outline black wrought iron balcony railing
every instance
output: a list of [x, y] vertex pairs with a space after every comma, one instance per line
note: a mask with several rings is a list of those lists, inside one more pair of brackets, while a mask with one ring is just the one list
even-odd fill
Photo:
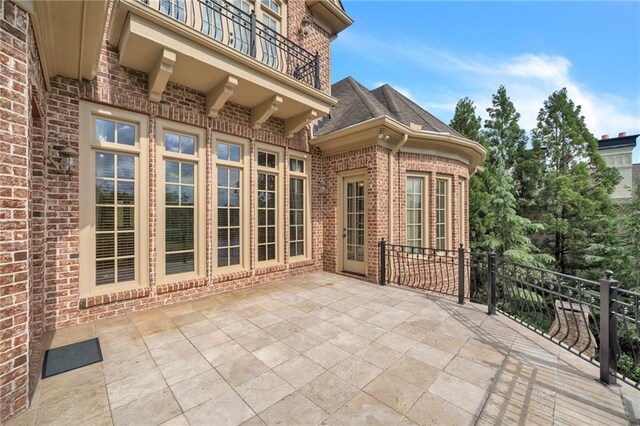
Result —
[[251, 10], [245, 11], [223, 0], [138, 0], [143, 3], [223, 44], [227, 45], [242, 53], [255, 59], [316, 89], [321, 90], [320, 71], [320, 57], [318, 53], [312, 53], [282, 35], [276, 30], [257, 20], [255, 12]]

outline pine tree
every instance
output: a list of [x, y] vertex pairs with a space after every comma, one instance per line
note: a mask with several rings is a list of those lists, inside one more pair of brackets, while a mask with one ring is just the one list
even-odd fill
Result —
[[491, 163], [495, 163], [498, 158], [503, 158], [506, 169], [510, 171], [517, 165], [518, 158], [522, 156], [526, 148], [526, 133], [519, 125], [520, 114], [516, 110], [508, 95], [505, 87], [501, 85], [492, 97], [492, 107], [487, 108], [489, 119], [485, 121], [484, 126], [488, 144], [491, 154], [490, 159]]
[[[478, 248], [478, 243], [482, 241], [486, 232], [485, 218], [487, 214], [489, 197], [486, 185], [487, 176], [483, 173], [477, 173], [471, 176], [469, 183], [469, 220], [471, 245], [474, 249]], [[485, 145], [485, 139], [481, 130], [482, 122], [480, 117], [476, 115], [476, 110], [473, 101], [466, 97], [457, 103], [453, 119], [449, 124], [452, 128], [467, 138]]]
[[489, 196], [487, 214], [485, 218], [486, 229], [484, 238], [478, 247], [484, 250], [492, 250], [506, 258], [518, 262], [538, 266], [544, 266], [554, 260], [551, 256], [544, 254], [538, 254], [538, 250], [529, 238], [530, 234], [543, 230], [542, 226], [518, 215], [516, 211], [517, 203], [513, 194], [514, 190], [513, 180], [507, 173], [503, 158], [498, 158], [495, 165], [490, 166], [488, 192]]
[[535, 237], [542, 251], [554, 256], [556, 269], [564, 273], [592, 276], [601, 271], [609, 264], [616, 245], [616, 213], [609, 197], [619, 178], [616, 171], [607, 167], [597, 151], [597, 141], [587, 128], [579, 106], [575, 106], [567, 95], [566, 88], [551, 94], [539, 112], [537, 127], [532, 132], [534, 146], [539, 147], [542, 175], [540, 182], [540, 191], [532, 206], [533, 214], [544, 226], [545, 231]]
[[[507, 173], [504, 159], [499, 156], [494, 161], [488, 160], [482, 166], [486, 169], [471, 176], [469, 194], [470, 225], [472, 249], [486, 251], [493, 250], [502, 255], [513, 260], [529, 264], [541, 265], [549, 259], [535, 254], [537, 250], [527, 235], [541, 229], [540, 225], [535, 224], [528, 220], [519, 216], [516, 211], [517, 204], [514, 195], [515, 191], [512, 178]], [[485, 136], [481, 128], [481, 119], [476, 114], [473, 102], [467, 97], [458, 102], [453, 120], [450, 126], [467, 138], [480, 142], [487, 147]]]
[[621, 263], [618, 269], [614, 270], [616, 278], [620, 281], [621, 286], [625, 288], [640, 291], [640, 178], [634, 182], [634, 192], [632, 201], [630, 204], [623, 206], [620, 216], [620, 223], [621, 247], [620, 254]]

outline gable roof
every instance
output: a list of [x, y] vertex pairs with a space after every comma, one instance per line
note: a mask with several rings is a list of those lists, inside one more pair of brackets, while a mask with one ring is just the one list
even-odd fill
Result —
[[448, 133], [457, 136], [461, 135], [414, 102], [387, 84], [370, 91], [350, 76], [332, 85], [332, 95], [338, 99], [337, 105], [331, 109], [330, 114], [324, 117], [316, 126], [314, 133], [320, 136], [378, 117], [387, 116], [407, 126], [411, 124], [421, 125], [423, 130]]

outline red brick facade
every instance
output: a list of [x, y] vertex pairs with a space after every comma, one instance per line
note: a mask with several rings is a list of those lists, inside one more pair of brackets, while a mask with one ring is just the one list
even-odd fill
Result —
[[[35, 387], [40, 371], [45, 331], [245, 287], [319, 270], [338, 271], [338, 244], [342, 244], [338, 224], [338, 173], [361, 168], [367, 175], [367, 280], [376, 281], [378, 273], [378, 241], [388, 235], [389, 150], [378, 145], [326, 157], [309, 143], [310, 129], [303, 129], [290, 140], [285, 137], [283, 120], [271, 117], [258, 131], [250, 127], [250, 108], [228, 102], [214, 119], [207, 116], [205, 95], [192, 89], [169, 82], [159, 104], [148, 101], [148, 75], [119, 66], [117, 49], [104, 41], [96, 78], [90, 81], [58, 77], [50, 79], [50, 90], [46, 88], [40, 65], [29, 15], [8, 0], [0, 3], [0, 313], [0, 423], [27, 408], [29, 394]], [[68, 146], [80, 152], [80, 124], [81, 100], [146, 115], [149, 120], [149, 176], [145, 176], [149, 189], [148, 287], [86, 298], [80, 291], [80, 212], [79, 175], [66, 175], [58, 169], [60, 151]], [[251, 261], [247, 270], [231, 274], [219, 274], [215, 268], [214, 237], [216, 232], [213, 199], [215, 189], [213, 139], [216, 134], [226, 134], [246, 139], [250, 148], [250, 163], [247, 171], [250, 195], [257, 192], [256, 171], [257, 142], [283, 147], [286, 159], [292, 150], [307, 153], [310, 167], [311, 257], [303, 262], [290, 262], [288, 215], [283, 213], [284, 257], [279, 265], [259, 269], [255, 262], [256, 232], [250, 232]], [[206, 136], [206, 275], [194, 280], [159, 285], [156, 280], [157, 228], [158, 213], [156, 147], [158, 119], [170, 120], [204, 129]], [[459, 218], [458, 179], [468, 179], [468, 168], [459, 162], [436, 157], [401, 153], [396, 156], [393, 194], [394, 240], [404, 242], [405, 181], [407, 172], [415, 171], [445, 174], [453, 179], [452, 217], [454, 225]], [[314, 24], [306, 38], [298, 34], [302, 19], [311, 19], [303, 0], [290, 0], [288, 4], [288, 36], [308, 50], [321, 54], [322, 91], [330, 93], [330, 39], [326, 32]], [[257, 199], [250, 196], [250, 231], [256, 228]], [[284, 207], [288, 206], [288, 166], [282, 169]], [[458, 241], [458, 227], [453, 225], [453, 240]], [[326, 194], [319, 189], [326, 186]]]

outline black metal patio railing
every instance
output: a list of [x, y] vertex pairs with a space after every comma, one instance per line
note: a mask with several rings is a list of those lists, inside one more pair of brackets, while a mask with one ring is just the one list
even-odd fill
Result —
[[320, 68], [321, 64], [319, 52], [312, 53], [282, 35], [275, 29], [262, 22], [258, 21], [253, 10], [243, 10], [224, 0], [138, 0], [141, 2], [221, 43], [225, 44], [248, 56], [253, 58], [316, 89], [321, 90]]
[[382, 240], [380, 244], [380, 285], [395, 284], [457, 297], [461, 305], [466, 300], [486, 304], [489, 314], [503, 314], [600, 368], [600, 377], [603, 382], [613, 384], [618, 378], [640, 389], [640, 293], [621, 289], [610, 271], [598, 282], [518, 263], [491, 253], [476, 253], [461, 247], [456, 250], [445, 250], [389, 244]]

